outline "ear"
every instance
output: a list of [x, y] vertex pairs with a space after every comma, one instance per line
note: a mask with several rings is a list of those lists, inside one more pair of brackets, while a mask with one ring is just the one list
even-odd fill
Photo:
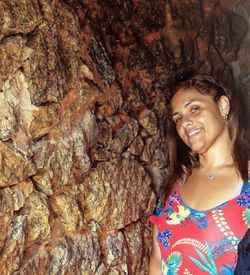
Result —
[[224, 95], [223, 96], [222, 95], [218, 101], [218, 105], [221, 115], [228, 115], [230, 110], [230, 103], [228, 98]]

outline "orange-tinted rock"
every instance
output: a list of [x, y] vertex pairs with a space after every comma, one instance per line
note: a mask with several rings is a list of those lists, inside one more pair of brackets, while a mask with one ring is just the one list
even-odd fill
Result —
[[25, 45], [25, 40], [20, 36], [19, 36], [12, 38], [13, 37], [8, 38], [1, 42], [0, 49], [0, 88], [2, 89], [3, 85], [6, 80], [11, 80], [15, 73], [17, 69], [21, 67], [22, 66], [25, 59], [27, 59], [30, 54], [30, 50]]
[[110, 149], [112, 151], [116, 153], [122, 153], [133, 141], [134, 140], [138, 133], [139, 127], [138, 122], [134, 119], [130, 118], [126, 118], [127, 119], [118, 126], [118, 127], [119, 128], [114, 130], [113, 138], [111, 142]]
[[3, 99], [4, 97], [3, 106], [3, 110], [5, 109], [4, 107], [9, 107], [11, 111], [12, 115], [14, 115], [15, 121], [11, 120], [11, 116], [8, 116], [8, 128], [10, 128], [10, 123], [12, 122], [13, 129], [6, 138], [11, 139], [16, 150], [22, 153], [26, 157], [31, 155], [30, 145], [31, 146], [30, 140], [29, 129], [32, 118], [33, 112], [37, 107], [32, 104], [28, 84], [23, 72], [20, 69], [15, 72], [12, 79], [5, 82], [3, 88]]
[[7, 141], [11, 136], [14, 131], [17, 124], [16, 118], [15, 117], [13, 108], [7, 103], [5, 101], [4, 93], [1, 93], [0, 96], [0, 139], [3, 141]]
[[97, 112], [97, 116], [101, 118], [104, 117], [108, 117], [113, 115], [122, 104], [122, 101], [121, 92], [117, 85], [113, 85], [107, 89], [104, 90], [105, 93], [99, 97], [98, 102], [99, 106]]
[[4, 190], [0, 190], [0, 210], [1, 208], [0, 217], [0, 251], [3, 246], [9, 230], [10, 230], [9, 226], [10, 226], [13, 216], [14, 212], [13, 201], [12, 201], [10, 189], [6, 189], [6, 187]]
[[59, 114], [60, 116], [59, 109], [60, 111], [59, 106], [55, 104], [51, 104], [51, 105], [43, 107], [41, 107], [37, 110], [33, 112], [33, 118], [29, 130], [31, 135], [33, 139], [38, 139], [42, 137], [47, 134], [48, 134], [49, 130], [55, 126], [59, 121]]
[[115, 231], [113, 232], [107, 232], [103, 238], [101, 242], [102, 249], [106, 262], [109, 272], [108, 274], [121, 274], [121, 270], [123, 274], [128, 274], [128, 270], [127, 261], [128, 253], [125, 239], [123, 234], [119, 231]]
[[17, 184], [20, 182], [24, 181], [29, 177], [34, 174], [35, 174], [35, 167], [33, 163], [29, 160], [25, 159], [21, 154], [16, 152], [15, 149], [8, 145], [4, 143], [0, 142], [0, 153], [1, 151], [0, 158], [0, 187], [9, 186]]
[[110, 163], [100, 163], [97, 167], [84, 182], [80, 186], [81, 191], [80, 200], [81, 208], [84, 209], [84, 218], [87, 222], [93, 220], [97, 222], [103, 227], [109, 229], [115, 229], [122, 228], [131, 223], [139, 219], [141, 211], [147, 216], [151, 213], [155, 202], [155, 197], [151, 189], [151, 182], [149, 177], [141, 165], [136, 161], [132, 159], [124, 160], [118, 163], [114, 160], [114, 164]]
[[59, 193], [52, 196], [50, 200], [51, 205], [52, 209], [55, 214], [56, 217], [60, 222], [65, 231], [70, 233], [75, 231], [78, 229], [82, 228], [83, 225], [81, 212], [80, 212], [76, 198], [78, 193], [77, 188], [77, 187], [72, 185]]
[[30, 194], [26, 201], [25, 205], [22, 212], [27, 218], [27, 223], [25, 240], [27, 243], [29, 245], [35, 242], [37, 243], [41, 243], [45, 238], [47, 238], [50, 232], [50, 228], [49, 217], [50, 216], [49, 207], [46, 196], [39, 192], [35, 191], [31, 194]]
[[145, 247], [151, 246], [150, 245], [152, 241], [151, 230], [149, 224], [142, 224], [141, 222], [137, 222], [132, 224], [125, 228], [124, 234], [126, 241], [127, 246], [128, 248], [129, 274], [144, 274], [147, 272], [149, 263], [148, 260], [148, 256], [150, 255], [150, 251], [146, 250], [145, 251]]
[[153, 135], [157, 134], [157, 122], [155, 114], [150, 110], [148, 109], [144, 109], [140, 114], [138, 120], [139, 124], [146, 130], [149, 135]]
[[25, 234], [27, 219], [27, 217], [20, 215], [15, 218], [12, 223], [12, 227], [9, 231], [8, 233], [8, 237], [2, 250], [1, 249], [0, 258], [0, 272], [3, 274], [13, 274], [14, 271], [18, 269], [25, 249], [25, 244], [24, 246], [25, 241], [26, 233]]
[[144, 148], [143, 149], [141, 156], [141, 158], [144, 162], [148, 164], [152, 164], [156, 167], [164, 167], [166, 164], [167, 163], [166, 154], [164, 151], [164, 141], [162, 140], [161, 139], [160, 135], [157, 135], [146, 139]]
[[39, 5], [38, 1], [34, 0], [31, 1], [29, 0], [20, 1], [16, 0], [10, 2], [5, 0], [0, 2], [0, 8], [1, 19], [0, 32], [0, 40], [5, 36], [9, 36], [14, 34], [27, 33], [32, 31], [40, 24], [42, 19], [41, 15], [39, 11]]

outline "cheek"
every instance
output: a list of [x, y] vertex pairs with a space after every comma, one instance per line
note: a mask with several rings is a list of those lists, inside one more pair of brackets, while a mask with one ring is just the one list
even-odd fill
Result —
[[183, 142], [186, 143], [185, 141], [186, 137], [184, 130], [182, 127], [177, 127], [176, 130], [178, 135]]

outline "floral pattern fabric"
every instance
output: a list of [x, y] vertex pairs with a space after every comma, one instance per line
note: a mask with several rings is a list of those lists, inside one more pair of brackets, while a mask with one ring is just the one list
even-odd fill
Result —
[[237, 246], [247, 230], [250, 226], [250, 183], [245, 183], [242, 188], [240, 195], [235, 198], [207, 211], [198, 211], [190, 207], [184, 203], [179, 195], [179, 185], [172, 191], [164, 207], [157, 207], [155, 214], [150, 217], [150, 221], [157, 226], [158, 231], [157, 240], [160, 247], [162, 259], [162, 271], [164, 275], [172, 275], [176, 274], [191, 275], [201, 274], [224, 275], [229, 275], [234, 273], [237, 259]]

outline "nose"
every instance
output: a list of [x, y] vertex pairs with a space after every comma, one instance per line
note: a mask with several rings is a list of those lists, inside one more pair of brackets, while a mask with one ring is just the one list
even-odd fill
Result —
[[185, 129], [192, 126], [193, 123], [189, 116], [183, 116], [182, 121], [182, 127]]

